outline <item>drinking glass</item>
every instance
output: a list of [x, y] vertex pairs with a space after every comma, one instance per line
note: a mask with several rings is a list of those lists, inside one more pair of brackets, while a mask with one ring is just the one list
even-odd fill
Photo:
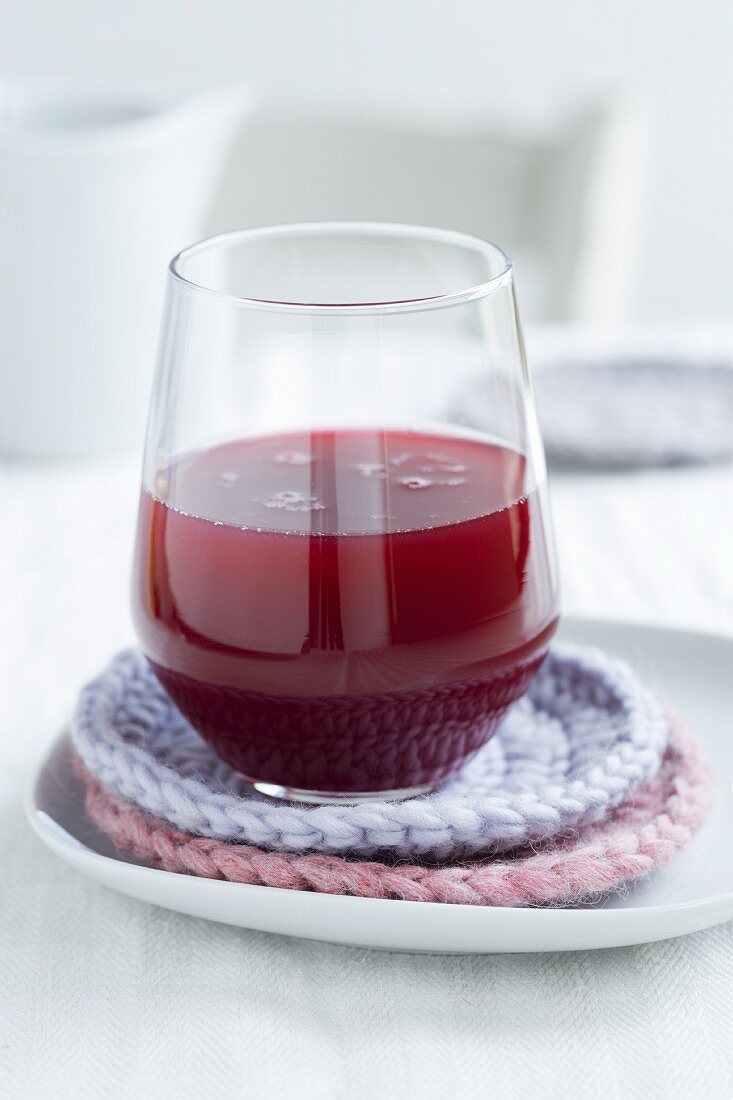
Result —
[[[182, 251], [170, 265], [158, 366], [149, 419], [134, 568], [133, 613], [141, 646], [160, 683], [181, 712], [227, 763], [263, 794], [313, 802], [409, 797], [438, 787], [490, 738], [508, 707], [525, 691], [544, 657], [557, 623], [557, 582], [545, 487], [545, 468], [518, 320], [510, 260], [497, 246], [457, 232], [391, 224], [318, 223], [239, 231], [212, 238]], [[480, 430], [460, 424], [455, 412], [473, 392], [481, 397]]]

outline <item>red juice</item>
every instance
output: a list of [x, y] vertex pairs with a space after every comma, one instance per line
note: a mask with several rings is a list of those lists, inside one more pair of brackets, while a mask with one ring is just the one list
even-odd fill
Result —
[[509, 705], [524, 692], [541, 662], [556, 625], [556, 591], [539, 491], [525, 492], [525, 459], [519, 452], [489, 442], [397, 430], [342, 429], [240, 440], [181, 456], [158, 472], [153, 492], [142, 492], [136, 554], [133, 612], [142, 647], [165, 690], [183, 714], [229, 764], [253, 781], [303, 791], [355, 793], [424, 788], [442, 781], [490, 737]]

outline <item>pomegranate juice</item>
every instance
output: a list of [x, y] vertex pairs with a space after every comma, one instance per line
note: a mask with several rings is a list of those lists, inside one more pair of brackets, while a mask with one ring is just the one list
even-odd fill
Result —
[[351, 793], [412, 789], [440, 783], [489, 738], [508, 706], [523, 693], [542, 660], [556, 624], [556, 595], [538, 491], [524, 492], [525, 458], [516, 451], [486, 442], [398, 430], [343, 430], [241, 440], [180, 457], [159, 471], [151, 491], [142, 492], [135, 568], [134, 615], [142, 647], [161, 683], [180, 710], [228, 763], [252, 780], [296, 790]]

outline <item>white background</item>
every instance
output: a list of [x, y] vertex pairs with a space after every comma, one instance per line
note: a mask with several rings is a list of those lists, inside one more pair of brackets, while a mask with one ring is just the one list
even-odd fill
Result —
[[481, 119], [587, 106], [610, 95], [647, 100], [653, 115], [651, 202], [641, 244], [641, 269], [631, 319], [650, 320], [725, 316], [733, 303], [733, 8], [722, 0], [636, 0], [632, 2], [572, 0], [522, 0], [514, 4], [472, 0], [131, 0], [110, 3], [95, 0], [3, 0], [1, 69], [5, 76], [91, 78], [246, 78], [257, 91], [297, 104], [315, 97], [322, 104], [352, 102], [361, 110], [420, 111], [451, 126], [480, 124]]

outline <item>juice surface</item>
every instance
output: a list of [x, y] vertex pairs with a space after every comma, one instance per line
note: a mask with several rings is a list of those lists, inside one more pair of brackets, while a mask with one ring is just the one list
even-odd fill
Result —
[[142, 491], [133, 598], [136, 625], [145, 653], [173, 701], [226, 760], [250, 778], [297, 789], [349, 792], [403, 789], [438, 782], [488, 739], [509, 704], [523, 692], [543, 657], [556, 622], [556, 593], [538, 489], [524, 493], [525, 459], [520, 453], [493, 443], [406, 431], [343, 429], [237, 441], [182, 456], [158, 472], [153, 493]]

